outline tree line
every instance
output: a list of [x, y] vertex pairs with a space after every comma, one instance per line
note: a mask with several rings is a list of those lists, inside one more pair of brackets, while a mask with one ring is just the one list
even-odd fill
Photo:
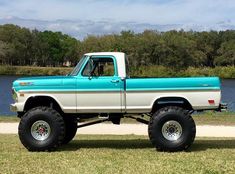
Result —
[[174, 31], [160, 32], [151, 30], [147, 30], [142, 33], [135, 33], [131, 31], [123, 31], [119, 34], [115, 34], [100, 36], [89, 35], [83, 40], [78, 40], [68, 35], [58, 32], [32, 30], [14, 25], [10, 24], [0, 25], [0, 65], [7, 65], [52, 66], [62, 66], [64, 62], [69, 61], [74, 65], [78, 62], [79, 58], [85, 53], [89, 52], [110, 51], [121, 51], [127, 53], [131, 67], [137, 67], [142, 66], [157, 65], [175, 68], [200, 67], [231, 66], [235, 66], [235, 30], [199, 32], [193, 31]]

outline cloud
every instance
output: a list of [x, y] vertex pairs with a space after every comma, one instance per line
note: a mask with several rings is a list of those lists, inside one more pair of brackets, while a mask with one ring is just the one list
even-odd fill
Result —
[[221, 21], [217, 23], [208, 25], [209, 24], [203, 25], [195, 23], [179, 24], [166, 24], [162, 25], [160, 24], [140, 23], [128, 21], [120, 22], [109, 20], [91, 21], [93, 20], [49, 20], [51, 21], [46, 20], [24, 19], [11, 16], [7, 16], [6, 18], [0, 18], [0, 24], [12, 23], [20, 26], [25, 27], [32, 29], [37, 29], [41, 31], [47, 30], [56, 31], [60, 31], [64, 33], [74, 37], [81, 40], [90, 35], [99, 35], [112, 34], [116, 33], [117, 34], [124, 30], [131, 30], [137, 33], [143, 32], [145, 29], [163, 31], [175, 30], [179, 30], [183, 29], [187, 31], [188, 30], [202, 31], [215, 30], [220, 30], [235, 29], [235, 25], [230, 22], [232, 21]]
[[42, 20], [55, 20], [59, 19], [74, 20], [80, 19], [81, 20], [91, 20], [95, 21], [109, 18], [107, 19], [118, 21], [133, 21], [143, 23], [160, 24], [183, 23], [193, 22], [202, 23], [214, 23], [219, 21], [228, 20], [228, 19], [233, 20], [235, 16], [235, 0], [199, 0], [195, 1], [191, 0], [134, 0], [136, 1], [128, 0], [52, 0], [48, 1], [34, 0], [23, 0], [19, 1], [17, 0], [0, 0], [6, 5], [0, 6], [0, 16], [10, 15], [22, 18], [32, 18]]
[[98, 35], [117, 33], [123, 30], [132, 30], [136, 32], [141, 32], [146, 29], [165, 31], [173, 29], [179, 30], [180, 29], [190, 30], [190, 29], [199, 31], [206, 30], [218, 30], [235, 29], [235, 0], [199, 0], [195, 1], [191, 0], [108, 0], [43, 0], [0, 0], [0, 24], [11, 23], [26, 27], [33, 29], [59, 31], [81, 39], [91, 34]]

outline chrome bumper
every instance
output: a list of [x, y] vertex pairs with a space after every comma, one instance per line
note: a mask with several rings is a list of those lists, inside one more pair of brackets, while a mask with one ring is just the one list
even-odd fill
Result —
[[17, 106], [15, 104], [11, 104], [10, 107], [10, 111], [15, 112], [17, 112]]
[[220, 112], [227, 111], [228, 107], [227, 103], [220, 103], [219, 108], [215, 110]]

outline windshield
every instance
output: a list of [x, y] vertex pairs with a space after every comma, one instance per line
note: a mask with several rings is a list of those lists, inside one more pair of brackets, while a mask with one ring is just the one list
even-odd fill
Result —
[[69, 75], [72, 76], [76, 76], [80, 70], [83, 64], [87, 57], [88, 56], [83, 56], [80, 60], [76, 66]]

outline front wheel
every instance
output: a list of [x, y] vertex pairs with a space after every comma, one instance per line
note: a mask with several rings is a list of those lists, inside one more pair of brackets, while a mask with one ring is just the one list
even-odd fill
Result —
[[195, 123], [191, 116], [183, 109], [179, 107], [173, 106], [170, 106], [159, 109], [150, 119], [148, 130], [149, 134], [149, 137], [152, 143], [158, 150], [167, 151], [179, 151], [184, 150], [190, 147], [194, 140], [195, 139], [196, 129]]
[[65, 136], [62, 142], [62, 144], [67, 144], [73, 139], [76, 134], [77, 130], [77, 122], [76, 118], [70, 118], [69, 116], [65, 117], [67, 116], [64, 117], [65, 125]]
[[30, 110], [22, 117], [19, 125], [18, 130], [19, 137], [23, 145], [30, 151], [49, 151], [53, 150], [60, 145], [61, 145], [65, 135], [65, 126], [64, 121], [61, 115], [56, 111], [51, 108], [45, 107], [37, 107]]

